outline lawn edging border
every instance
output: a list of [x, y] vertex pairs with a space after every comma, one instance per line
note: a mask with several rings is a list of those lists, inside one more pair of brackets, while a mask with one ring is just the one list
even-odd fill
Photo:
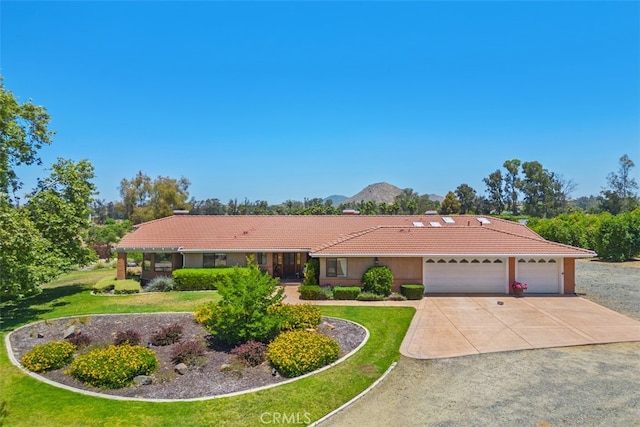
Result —
[[397, 362], [393, 362], [385, 372], [377, 380], [364, 390], [356, 396], [338, 408], [332, 411], [321, 418], [315, 421], [311, 424], [309, 424], [309, 427], [314, 427], [319, 425], [335, 415], [348, 407], [363, 397], [376, 387], [390, 374], [397, 364]]
[[[258, 392], [294, 382], [314, 375], [329, 369], [345, 361], [362, 348], [368, 341], [370, 337], [370, 333], [368, 329], [362, 325], [352, 320], [328, 316], [321, 316], [325, 319], [337, 319], [346, 321], [361, 327], [365, 332], [365, 337], [357, 347], [334, 362], [312, 372], [274, 384], [220, 395], [204, 396], [195, 398], [179, 399], [155, 399], [128, 397], [111, 395], [80, 389], [53, 381], [34, 372], [30, 371], [23, 367], [19, 361], [15, 358], [10, 340], [11, 336], [14, 332], [41, 322], [52, 321], [94, 316], [119, 316], [134, 315], [157, 314], [183, 314], [189, 312], [149, 312], [145, 313], [124, 313], [102, 314], [89, 314], [72, 316], [68, 316], [37, 321], [23, 325], [11, 331], [5, 335], [5, 347], [8, 357], [12, 364], [24, 373], [37, 380], [58, 388], [85, 395], [113, 400], [164, 403], [191, 402], [210, 400], [237, 396], [250, 393]], [[361, 394], [365, 393], [372, 387], [370, 386]], [[354, 399], [339, 408], [340, 409], [354, 400]], [[379, 378], [374, 384], [378, 384]], [[359, 398], [359, 394], [355, 399]]]

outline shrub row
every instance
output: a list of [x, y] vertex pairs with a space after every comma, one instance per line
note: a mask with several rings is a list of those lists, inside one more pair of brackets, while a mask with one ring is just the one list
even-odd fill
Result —
[[300, 299], [305, 300], [322, 300], [326, 299], [323, 294], [320, 286], [316, 285], [300, 285], [299, 288], [300, 295]]
[[276, 337], [268, 346], [267, 355], [272, 364], [283, 376], [290, 377], [294, 377], [302, 375], [320, 368], [337, 360], [339, 356], [340, 348], [337, 342], [330, 338], [316, 332], [311, 332], [303, 330], [297, 330], [295, 331], [285, 332]]
[[117, 346], [113, 345], [106, 348], [95, 349], [77, 357], [71, 365], [68, 372], [78, 380], [99, 388], [121, 388], [129, 385], [136, 375], [150, 375], [158, 369], [159, 364], [154, 352], [145, 347], [125, 345]]
[[335, 300], [355, 300], [361, 292], [361, 288], [356, 286], [352, 287], [337, 286], [333, 288], [333, 296]]
[[[172, 274], [175, 284], [175, 290], [182, 291], [207, 290], [216, 290], [222, 284], [223, 284], [228, 276], [233, 273], [234, 268], [185, 268], [174, 270]], [[238, 268], [243, 271], [248, 271], [248, 268]]]

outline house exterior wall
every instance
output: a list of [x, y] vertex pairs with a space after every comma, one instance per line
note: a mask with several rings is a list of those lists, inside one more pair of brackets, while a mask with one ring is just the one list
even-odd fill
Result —
[[575, 258], [563, 258], [563, 277], [564, 281], [563, 286], [564, 287], [563, 292], [565, 294], [570, 294], [575, 293]]
[[[401, 284], [414, 283], [422, 284], [422, 258], [416, 257], [402, 257], [392, 258], [378, 257], [378, 265], [383, 265], [390, 268], [394, 276], [394, 282], [392, 290], [395, 292], [399, 292]], [[347, 260], [347, 277], [326, 277], [326, 258], [320, 258], [320, 284], [335, 286], [339, 285], [350, 286], [361, 286], [362, 277], [365, 271], [370, 267], [375, 265], [375, 257], [349, 257]]]

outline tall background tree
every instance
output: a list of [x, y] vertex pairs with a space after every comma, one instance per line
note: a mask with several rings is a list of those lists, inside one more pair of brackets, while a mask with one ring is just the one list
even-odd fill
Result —
[[475, 211], [475, 203], [477, 195], [475, 190], [467, 184], [460, 184], [456, 189], [454, 193], [458, 200], [460, 204], [459, 214], [464, 214], [471, 213]]
[[189, 196], [188, 189], [190, 183], [184, 176], [178, 179], [160, 176], [153, 180], [147, 175], [140, 171], [131, 179], [122, 179], [119, 190], [122, 199], [119, 205], [126, 219], [130, 220], [135, 224], [172, 215], [175, 209], [191, 209], [187, 201]]
[[486, 185], [488, 196], [487, 198], [488, 204], [492, 213], [499, 214], [504, 210], [503, 178], [502, 173], [498, 168], [486, 178], [482, 179]]
[[8, 202], [12, 202], [11, 196], [23, 186], [15, 171], [15, 167], [22, 165], [42, 164], [37, 152], [45, 145], [50, 144], [55, 133], [48, 128], [50, 118], [45, 108], [34, 104], [30, 101], [19, 103], [13, 93], [5, 89], [2, 76], [0, 76], [0, 196], [4, 196]]
[[631, 176], [630, 171], [635, 165], [628, 155], [624, 154], [619, 160], [619, 168], [617, 173], [611, 172], [607, 177], [607, 187], [601, 191], [599, 199], [599, 205], [601, 210], [616, 214], [633, 210], [638, 206], [638, 199], [636, 193], [638, 189], [638, 185], [634, 178]]
[[519, 172], [521, 161], [518, 159], [504, 161], [503, 166], [507, 172], [504, 177], [504, 188], [505, 196], [508, 201], [508, 208], [512, 214], [517, 215], [518, 213], [518, 188], [520, 184], [519, 176]]

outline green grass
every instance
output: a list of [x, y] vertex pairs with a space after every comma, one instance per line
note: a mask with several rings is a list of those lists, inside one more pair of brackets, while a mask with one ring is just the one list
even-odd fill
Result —
[[111, 285], [114, 285], [114, 290], [116, 294], [124, 291], [128, 293], [140, 292], [141, 288], [140, 283], [134, 279], [118, 280], [114, 277], [106, 277], [101, 279], [93, 285], [93, 289], [99, 291]]
[[[86, 396], [47, 385], [24, 374], [10, 363], [4, 346], [0, 354], [0, 405], [5, 402], [8, 413], [4, 424], [8, 426], [24, 426], [41, 425], [44, 419], [48, 426], [200, 426], [204, 425], [231, 426], [261, 425], [260, 416], [266, 412], [297, 414], [303, 420], [306, 414], [314, 421], [351, 399], [375, 381], [399, 356], [399, 347], [415, 310], [409, 307], [321, 307], [323, 315], [350, 319], [367, 327], [371, 334], [369, 341], [359, 352], [338, 366], [311, 377], [264, 391], [231, 398], [215, 399], [199, 402], [158, 403], [118, 401]], [[45, 287], [43, 293], [29, 300], [0, 304], [2, 315], [1, 336], [18, 326], [42, 319], [88, 314], [168, 311], [191, 311], [204, 302], [217, 298], [217, 292], [174, 292], [155, 294], [143, 294], [112, 297], [89, 295], [92, 284], [114, 272], [110, 270], [73, 273]]]

